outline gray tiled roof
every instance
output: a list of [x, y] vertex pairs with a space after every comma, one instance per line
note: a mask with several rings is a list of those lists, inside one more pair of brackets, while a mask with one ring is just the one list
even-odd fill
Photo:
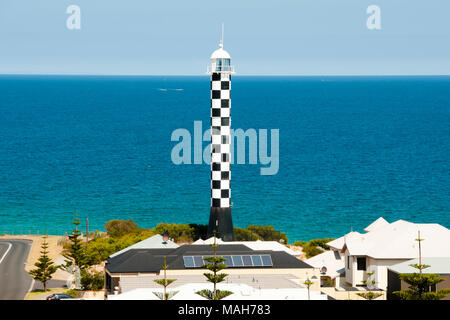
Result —
[[[166, 256], [166, 262], [171, 270], [185, 270], [183, 256], [206, 255], [213, 255], [213, 249], [208, 245], [184, 245], [175, 249], [132, 249], [114, 257], [108, 259], [106, 266], [107, 270], [112, 273], [149, 273], [160, 272], [164, 256]], [[312, 268], [311, 266], [287, 253], [283, 251], [255, 251], [250, 249], [244, 245], [220, 245], [217, 249], [217, 255], [221, 256], [228, 255], [240, 255], [267, 254], [271, 256], [273, 264], [273, 268]], [[268, 268], [266, 267], [251, 267], [254, 268]]]

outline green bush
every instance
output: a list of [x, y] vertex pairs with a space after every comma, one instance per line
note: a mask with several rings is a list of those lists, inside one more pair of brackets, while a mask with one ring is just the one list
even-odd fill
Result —
[[119, 237], [131, 232], [133, 232], [137, 230], [137, 224], [132, 221], [134, 220], [111, 220], [105, 224], [105, 231], [106, 229], [108, 235], [112, 237]]
[[293, 245], [297, 246], [301, 246], [303, 251], [308, 259], [323, 252], [330, 249], [328, 245], [325, 244], [335, 239], [331, 239], [325, 238], [327, 239], [313, 239], [307, 242], [301, 241], [295, 241]]
[[262, 240], [262, 236], [261, 238], [258, 234], [252, 232], [252, 231], [246, 229], [235, 227], [234, 226], [235, 240], [238, 241], [251, 241]]
[[256, 234], [262, 238], [262, 240], [269, 241], [278, 241], [283, 240], [283, 242], [287, 244], [288, 243], [288, 239], [285, 233], [276, 230], [273, 226], [268, 225], [264, 226], [250, 225], [246, 228], [255, 234]]
[[78, 298], [79, 296], [79, 291], [76, 289], [68, 289], [70, 290], [66, 290], [65, 293], [66, 294], [67, 294], [73, 297], [74, 298]]
[[176, 242], [194, 242], [194, 228], [187, 224], [179, 224], [171, 223], [173, 224], [164, 223], [160, 223], [153, 229], [155, 234], [162, 234], [166, 231], [168, 231], [169, 237]]
[[103, 272], [90, 272], [82, 269], [81, 274], [81, 285], [83, 290], [91, 290], [96, 291], [100, 290], [104, 288], [104, 276]]

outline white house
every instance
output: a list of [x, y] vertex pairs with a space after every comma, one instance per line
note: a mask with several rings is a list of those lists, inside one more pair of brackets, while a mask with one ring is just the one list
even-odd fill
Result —
[[[258, 289], [245, 284], [233, 284], [221, 283], [216, 286], [220, 290], [226, 290], [234, 292], [223, 300], [308, 300], [308, 290], [305, 288], [293, 288], [271, 289]], [[203, 289], [212, 289], [212, 285], [203, 283], [188, 283], [180, 286], [168, 287], [166, 292], [177, 292], [172, 299], [175, 300], [206, 300], [201, 296], [195, 293]], [[108, 296], [108, 300], [160, 300], [153, 292], [161, 293], [164, 290], [161, 288], [139, 288], [121, 294]], [[309, 300], [328, 300], [327, 295], [313, 291], [309, 291]]]
[[402, 220], [390, 223], [380, 217], [364, 229], [365, 233], [351, 232], [342, 237], [327, 243], [331, 247], [331, 252], [326, 252], [305, 261], [314, 267], [319, 268], [325, 267], [327, 272], [321, 273], [337, 280], [340, 275], [340, 281], [335, 281], [337, 287], [344, 283], [353, 287], [365, 286], [364, 281], [368, 279], [368, 271], [375, 274], [369, 279], [376, 281], [375, 287], [383, 290], [387, 289], [387, 268], [402, 262], [417, 258], [419, 254], [418, 232], [420, 231], [420, 238], [425, 240], [421, 242], [421, 252], [423, 257], [450, 257], [450, 230], [438, 224], [432, 224], [414, 223]]
[[137, 249], [171, 249], [180, 247], [176, 243], [169, 239], [164, 238], [164, 236], [159, 234], [155, 235], [134, 244], [109, 256], [111, 258], [122, 254], [130, 250]]

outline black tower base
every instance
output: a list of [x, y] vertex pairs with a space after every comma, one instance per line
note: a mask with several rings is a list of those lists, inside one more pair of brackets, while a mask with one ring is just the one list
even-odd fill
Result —
[[212, 207], [210, 212], [210, 216], [207, 235], [208, 238], [214, 236], [214, 229], [216, 232], [216, 237], [220, 238], [224, 241], [234, 241], [235, 237], [234, 236], [234, 232], [231, 213], [231, 208]]

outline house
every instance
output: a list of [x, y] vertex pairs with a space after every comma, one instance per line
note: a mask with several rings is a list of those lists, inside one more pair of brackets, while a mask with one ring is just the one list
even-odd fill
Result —
[[168, 236], [158, 234], [141, 241], [134, 244], [109, 256], [111, 258], [119, 255], [133, 249], [171, 249], [180, 247], [176, 243], [169, 239]]
[[[165, 256], [168, 267], [166, 271], [167, 277], [177, 279], [177, 285], [193, 283], [202, 283], [207, 284], [206, 279], [203, 274], [205, 270], [200, 267], [205, 263], [201, 258], [213, 255], [213, 250], [210, 245], [200, 244], [191, 244], [173, 248], [146, 249], [138, 248], [126, 250], [119, 254], [109, 258], [105, 267], [105, 282], [106, 294], [123, 293], [136, 289], [159, 287], [153, 280], [162, 278], [162, 267]], [[228, 259], [224, 262], [227, 266], [226, 272], [229, 276], [225, 279], [227, 283], [242, 283], [247, 284], [257, 289], [276, 289], [299, 288], [304, 287], [303, 282], [310, 278], [314, 283], [311, 287], [312, 291], [319, 289], [319, 281], [313, 279], [319, 279], [319, 271], [285, 251], [263, 250], [253, 250], [242, 244], [223, 244], [217, 247], [217, 255]]]
[[[365, 281], [376, 281], [374, 286], [369, 285], [369, 289], [376, 289], [386, 290], [388, 282], [388, 267], [416, 258], [419, 254], [417, 240], [419, 230], [421, 238], [426, 239], [421, 244], [423, 257], [450, 257], [450, 230], [438, 224], [414, 223], [402, 220], [390, 223], [381, 217], [364, 229], [365, 233], [351, 232], [342, 237], [327, 243], [332, 252], [325, 252], [304, 262], [322, 270], [322, 278], [329, 277], [335, 287], [366, 287]], [[375, 273], [369, 279], [368, 271]]]
[[[253, 241], [241, 241], [225, 242], [217, 238], [216, 241], [217, 244], [222, 244], [227, 243], [225, 244], [240, 245], [244, 245], [253, 250], [264, 250], [279, 251], [283, 251], [287, 253], [296, 257], [299, 257], [301, 253], [293, 250], [281, 243], [276, 241], [263, 241], [259, 240]], [[214, 237], [204, 240], [200, 239], [194, 242], [193, 245], [204, 244], [210, 244], [214, 243]]]
[[[216, 287], [220, 290], [227, 290], [234, 293], [224, 298], [223, 300], [308, 300], [308, 292], [306, 288], [264, 289], [258, 289], [246, 284], [239, 284], [219, 283]], [[195, 292], [211, 287], [211, 284], [199, 283], [191, 283], [178, 286], [170, 286], [166, 292], [176, 292], [170, 300], [206, 300]], [[155, 293], [162, 293], [163, 289], [161, 288], [144, 288], [134, 289], [121, 294], [108, 296], [108, 300], [159, 300]], [[318, 292], [310, 291], [309, 296], [309, 300], [328, 300], [327, 295]]]
[[[392, 292], [408, 289], [409, 285], [407, 283], [400, 279], [399, 274], [405, 274], [418, 273], [418, 270], [410, 265], [419, 264], [419, 259], [413, 259], [388, 267], [387, 294], [387, 300], [396, 300], [400, 299]], [[441, 282], [429, 289], [435, 291], [446, 288], [450, 288], [450, 257], [428, 257], [422, 259], [421, 264], [429, 265], [429, 267], [422, 270], [422, 274], [436, 274], [445, 280]], [[449, 295], [442, 300], [450, 300], [450, 293]]]

